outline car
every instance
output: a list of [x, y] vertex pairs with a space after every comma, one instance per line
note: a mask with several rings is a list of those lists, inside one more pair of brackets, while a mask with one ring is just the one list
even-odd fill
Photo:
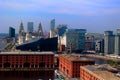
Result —
[[120, 73], [119, 71], [116, 75], [116, 76], [120, 77]]

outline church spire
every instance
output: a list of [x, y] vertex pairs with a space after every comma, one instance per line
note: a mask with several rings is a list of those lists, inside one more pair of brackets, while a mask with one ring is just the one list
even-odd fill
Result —
[[43, 37], [43, 32], [41, 23], [39, 23], [38, 30], [38, 37]]

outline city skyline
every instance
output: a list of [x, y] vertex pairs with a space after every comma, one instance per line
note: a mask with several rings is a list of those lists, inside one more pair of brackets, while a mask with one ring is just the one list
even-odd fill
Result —
[[31, 0], [27, 1], [21, 0], [10, 0], [12, 1], [6, 0], [1, 0], [0, 3], [0, 13], [1, 11], [0, 18], [0, 27], [2, 27], [2, 30], [1, 28], [0, 33], [8, 33], [9, 29], [9, 26], [11, 26], [15, 28], [17, 33], [18, 31], [20, 22], [22, 21], [26, 31], [27, 27], [27, 22], [34, 22], [35, 26], [34, 24], [35, 31], [37, 28], [40, 21], [43, 27], [43, 31], [49, 31], [50, 29], [50, 21], [53, 19], [57, 20], [56, 21], [56, 26], [60, 24], [67, 24], [68, 26], [68, 28], [74, 28], [87, 29], [88, 32], [93, 32], [104, 33], [104, 31], [109, 30], [115, 31], [116, 29], [120, 28], [120, 22], [119, 24], [120, 18], [120, 1], [118, 0], [75, 0], [77, 1], [69, 0], [63, 0], [59, 1], [53, 0], [49, 0], [45, 1], [41, 0]]

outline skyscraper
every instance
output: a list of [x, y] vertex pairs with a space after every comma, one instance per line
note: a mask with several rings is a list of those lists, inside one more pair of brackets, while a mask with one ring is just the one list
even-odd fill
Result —
[[117, 29], [115, 37], [115, 54], [120, 55], [120, 29]]
[[15, 29], [13, 27], [9, 27], [9, 37], [15, 37]]
[[113, 35], [113, 31], [105, 31], [104, 36], [104, 53], [107, 54], [113, 54], [114, 52], [114, 48], [115, 42], [114, 44], [115, 40], [115, 35]]
[[54, 37], [54, 33], [55, 23], [55, 19], [53, 19], [52, 21], [51, 19], [50, 26], [50, 38]]
[[64, 36], [62, 35], [66, 32], [67, 26], [68, 25], [61, 24], [63, 25], [58, 25], [57, 30], [58, 28], [57, 34], [60, 36]]
[[28, 22], [27, 27], [27, 32], [29, 32], [33, 33], [33, 22]]

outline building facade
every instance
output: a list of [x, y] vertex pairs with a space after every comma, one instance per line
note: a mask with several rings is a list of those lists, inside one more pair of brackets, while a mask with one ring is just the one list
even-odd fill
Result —
[[54, 69], [54, 53], [50, 52], [1, 52], [0, 55], [0, 68], [3, 69], [7, 69], [5, 68], [10, 69], [25, 69], [23, 68], [31, 69], [35, 68], [36, 69]]
[[115, 37], [115, 54], [120, 55], [120, 29], [117, 29]]
[[104, 51], [104, 39], [100, 40], [97, 40], [95, 46], [95, 51], [98, 53], [102, 53], [103, 55]]
[[55, 31], [54, 33], [55, 25], [55, 19], [53, 19], [52, 21], [51, 19], [50, 26], [50, 38], [54, 37]]
[[114, 44], [115, 40], [115, 35], [113, 35], [113, 31], [105, 31], [104, 36], [104, 53], [107, 54], [113, 54], [114, 53], [114, 49], [115, 43]]
[[79, 78], [80, 76], [80, 66], [88, 65], [92, 65], [96, 62], [86, 59], [87, 58], [83, 58], [76, 54], [61, 54], [59, 57], [59, 70], [63, 72], [65, 74], [70, 78]]
[[112, 80], [112, 79], [116, 80], [120, 80], [120, 78], [116, 76], [115, 77], [115, 73], [113, 73], [107, 70], [107, 69], [112, 70], [108, 68], [110, 67], [106, 66], [101, 66], [93, 65], [89, 65], [87, 66], [80, 66], [80, 79], [83, 80]]
[[9, 37], [15, 37], [15, 29], [13, 27], [9, 27]]
[[69, 49], [70, 45], [70, 43], [72, 43], [72, 47], [73, 51], [82, 50], [86, 49], [85, 48], [85, 37], [86, 29], [67, 29], [66, 32], [62, 38], [61, 36], [61, 44], [65, 45], [66, 49]]
[[34, 26], [33, 22], [28, 22], [27, 25], [27, 32], [29, 32], [33, 33], [34, 30], [32, 29], [34, 29], [33, 24]]
[[85, 50], [95, 50], [95, 43], [94, 36], [89, 35], [88, 36], [86, 32], [85, 39]]

